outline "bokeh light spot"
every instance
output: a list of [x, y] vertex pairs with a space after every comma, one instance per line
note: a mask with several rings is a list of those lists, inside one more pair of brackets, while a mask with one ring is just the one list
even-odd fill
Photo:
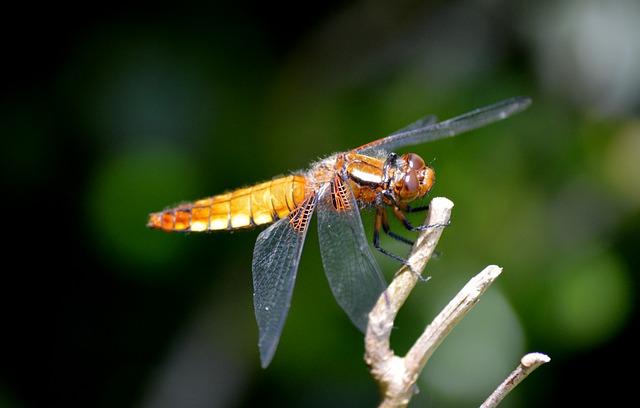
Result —
[[614, 334], [625, 321], [629, 314], [631, 303], [630, 289], [631, 283], [626, 271], [618, 260], [611, 253], [602, 253], [594, 255], [592, 251], [583, 256], [575, 258], [562, 266], [557, 281], [553, 284], [552, 309], [552, 318], [555, 322], [555, 327], [550, 327], [547, 333], [553, 336], [555, 341], [568, 347], [590, 346], [605, 340]]
[[168, 234], [146, 228], [147, 217], [150, 212], [158, 211], [181, 200], [195, 198], [199, 181], [193, 164], [179, 153], [164, 151], [154, 151], [142, 153], [128, 153], [115, 157], [104, 163], [99, 170], [89, 194], [88, 222], [94, 227], [96, 238], [114, 262], [134, 264], [162, 264], [174, 259], [183, 247], [185, 241], [182, 234]]
[[[483, 296], [480, 302], [459, 324], [436, 351], [426, 367], [423, 382], [426, 394], [431, 394], [431, 398], [438, 401], [437, 406], [467, 406], [483, 400], [493, 389], [513, 368], [522, 355], [524, 348], [524, 335], [519, 321], [510, 305], [497, 288], [490, 288]], [[446, 292], [451, 294], [454, 290]]]
[[636, 206], [640, 205], [640, 182], [637, 181], [640, 174], [640, 145], [640, 121], [635, 121], [624, 127], [615, 137], [605, 157], [604, 166], [607, 178], [615, 190], [626, 200]]

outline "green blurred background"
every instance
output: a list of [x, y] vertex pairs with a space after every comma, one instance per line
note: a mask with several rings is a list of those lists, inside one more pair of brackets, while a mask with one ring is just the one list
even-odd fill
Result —
[[[4, 84], [0, 104], [2, 186], [5, 221], [0, 370], [0, 407], [72, 406], [121, 407], [373, 406], [378, 394], [363, 361], [363, 339], [334, 301], [321, 268], [315, 224], [308, 235], [289, 316], [275, 360], [267, 370], [260, 369], [251, 294], [251, 254], [258, 231], [191, 235], [167, 234], [145, 229], [147, 214], [182, 201], [201, 198], [302, 168], [325, 155], [354, 147], [384, 135], [430, 112], [444, 119], [513, 95], [530, 95], [535, 102], [528, 111], [465, 136], [412, 148], [437, 170], [437, 183], [431, 196], [447, 196], [455, 202], [453, 223], [444, 233], [437, 258], [426, 267], [432, 279], [416, 288], [400, 315], [391, 343], [402, 354], [436, 313], [470, 277], [492, 262], [504, 266], [504, 274], [435, 354], [421, 377], [412, 406], [441, 407], [477, 406], [529, 350], [546, 352], [553, 358], [504, 401], [507, 407], [611, 404], [610, 397], [635, 398], [635, 380], [617, 373], [621, 366], [637, 363], [638, 281], [640, 250], [640, 4], [636, 1], [363, 1], [306, 2], [290, 7], [260, 2], [217, 1], [174, 5], [110, 3], [85, 9], [60, 5], [4, 10], [3, 47]], [[388, 279], [398, 267], [394, 262], [378, 257]], [[385, 247], [400, 253], [407, 249], [385, 238]], [[362, 212], [368, 233], [373, 221], [371, 213]]]

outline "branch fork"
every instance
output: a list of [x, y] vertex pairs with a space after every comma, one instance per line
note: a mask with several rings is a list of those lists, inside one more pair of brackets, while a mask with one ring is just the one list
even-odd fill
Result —
[[[369, 315], [369, 321], [365, 337], [365, 360], [373, 377], [379, 384], [383, 399], [379, 407], [403, 407], [407, 405], [414, 393], [416, 382], [422, 370], [433, 353], [455, 326], [472, 308], [478, 301], [480, 297], [502, 272], [502, 268], [494, 265], [488, 266], [468, 282], [439, 314], [434, 318], [404, 357], [396, 356], [390, 346], [390, 338], [396, 315], [421, 277], [420, 275], [433, 253], [443, 231], [442, 227], [434, 227], [421, 232], [408, 259], [409, 266], [404, 266], [399, 269], [390, 285], [380, 297]], [[550, 360], [544, 355], [536, 354], [541, 362], [527, 365], [528, 369], [518, 369], [525, 366], [524, 362], [528, 355], [523, 358], [523, 362], [485, 402], [483, 407], [487, 408], [496, 406], [508, 392], [538, 366]], [[437, 197], [432, 200], [425, 225], [448, 225], [454, 203], [445, 198]]]

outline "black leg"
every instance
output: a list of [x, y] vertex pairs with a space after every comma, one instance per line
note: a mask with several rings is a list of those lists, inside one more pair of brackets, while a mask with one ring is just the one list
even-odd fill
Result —
[[399, 256], [389, 252], [380, 246], [380, 232], [381, 226], [391, 236], [395, 236], [394, 238], [401, 240], [403, 242], [407, 243], [411, 242], [411, 246], [414, 243], [405, 238], [395, 234], [391, 235], [392, 234], [389, 230], [389, 227], [384, 206], [379, 205], [377, 208], [375, 219], [373, 242], [375, 248], [383, 254], [390, 257], [395, 260], [408, 267], [411, 272], [416, 275], [418, 280], [425, 282], [429, 280], [429, 278], [425, 278], [411, 267], [407, 260]]
[[382, 197], [386, 198], [390, 204], [391, 203], [394, 206], [398, 206], [392, 194], [387, 191], [384, 191], [376, 197], [376, 202], [383, 203]]
[[397, 234], [387, 229], [384, 229], [385, 233], [391, 237], [410, 246], [412, 246], [414, 245], [414, 241], [411, 240]]
[[376, 214], [375, 221], [373, 239], [373, 244], [375, 248], [383, 254], [390, 257], [404, 265], [408, 265], [407, 260], [386, 250], [380, 246], [380, 230], [383, 223], [383, 217], [384, 207], [378, 207]]
[[379, 239], [379, 231], [374, 231], [374, 246], [378, 251], [387, 256], [403, 264], [408, 266], [408, 264], [407, 260], [386, 250], [380, 246]]
[[384, 232], [391, 237], [395, 239], [408, 245], [413, 246], [414, 243], [415, 242], [391, 231], [390, 228], [385, 208], [381, 207], [378, 207], [378, 212], [381, 212], [382, 227]]
[[428, 211], [429, 209], [429, 205], [412, 208], [411, 206], [407, 205], [405, 211], [411, 213], [417, 212]]
[[397, 207], [393, 207], [393, 211], [395, 216], [399, 219], [408, 230], [413, 231], [423, 231], [427, 229], [435, 228], [439, 228], [448, 226], [451, 223], [443, 224], [421, 225], [416, 227], [412, 225], [406, 217], [404, 213]]

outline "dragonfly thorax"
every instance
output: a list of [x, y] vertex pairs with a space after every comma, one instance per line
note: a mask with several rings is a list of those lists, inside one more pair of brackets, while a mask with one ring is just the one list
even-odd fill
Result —
[[389, 176], [388, 192], [392, 195], [396, 203], [402, 204], [410, 202], [426, 195], [432, 187], [435, 181], [435, 173], [433, 169], [426, 165], [424, 161], [419, 155], [412, 153], [408, 153], [398, 157], [393, 155], [388, 158]]

